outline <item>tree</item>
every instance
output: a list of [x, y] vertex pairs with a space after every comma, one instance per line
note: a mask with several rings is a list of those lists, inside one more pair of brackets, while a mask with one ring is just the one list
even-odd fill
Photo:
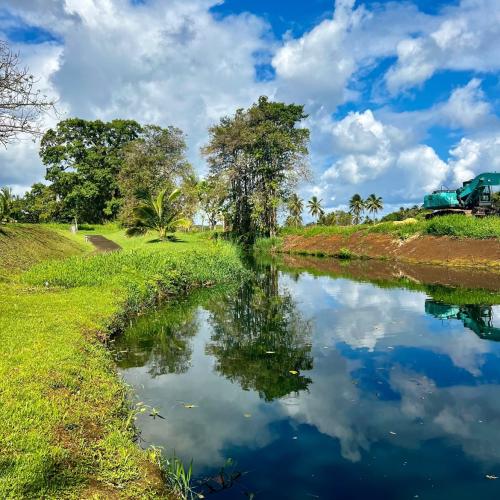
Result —
[[320, 216], [319, 223], [323, 225], [329, 225], [348, 226], [353, 224], [353, 218], [351, 213], [341, 210], [337, 210]]
[[0, 41], [0, 144], [6, 146], [23, 134], [38, 136], [41, 130], [40, 117], [54, 106], [54, 102], [48, 98], [35, 88], [37, 83], [34, 77], [27, 68], [20, 67], [19, 55], [13, 52], [5, 41]]
[[33, 223], [45, 222], [61, 220], [61, 203], [57, 198], [51, 187], [40, 183], [35, 183], [31, 188], [24, 196], [17, 199], [14, 204], [14, 216], [18, 221]]
[[365, 207], [364, 202], [362, 198], [358, 193], [352, 196], [349, 202], [349, 206], [350, 212], [353, 216], [354, 220], [353, 219], [354, 224], [359, 224], [363, 212]]
[[9, 221], [12, 209], [13, 197], [11, 189], [7, 187], [2, 187], [0, 190], [0, 223]]
[[138, 123], [132, 120], [115, 120], [106, 123], [99, 120], [91, 121], [75, 118], [60, 121], [55, 130], [51, 129], [44, 134], [41, 142], [40, 155], [43, 162], [47, 167], [46, 179], [51, 182], [52, 191], [62, 200], [62, 212], [67, 219], [74, 217], [90, 223], [98, 223], [115, 218], [121, 204], [121, 195], [118, 183], [118, 176], [123, 163], [123, 147], [138, 138], [142, 128]]
[[162, 189], [154, 199], [152, 196], [144, 196], [144, 202], [133, 210], [136, 218], [132, 227], [128, 228], [126, 232], [127, 236], [133, 236], [144, 235], [150, 230], [154, 230], [158, 232], [160, 239], [165, 239], [168, 232], [173, 232], [180, 227], [189, 227], [190, 221], [182, 216], [181, 210], [176, 202], [182, 194], [180, 190], [176, 189], [167, 196], [167, 189]]
[[318, 200], [317, 196], [313, 196], [310, 201], [309, 199], [308, 205], [309, 213], [319, 221], [319, 219], [324, 213], [324, 211], [321, 205], [322, 201], [323, 200]]
[[247, 110], [238, 110], [234, 116], [222, 118], [219, 124], [209, 129], [210, 141], [202, 150], [209, 162], [211, 175], [224, 176], [228, 182], [227, 212], [233, 232], [247, 242], [252, 242], [256, 235], [275, 236], [277, 228], [277, 208], [289, 195], [299, 178], [304, 177], [308, 172], [305, 161], [308, 152], [309, 130], [297, 126], [306, 117], [302, 106], [269, 101], [267, 97], [261, 97], [257, 103]]
[[288, 206], [289, 215], [286, 221], [286, 225], [289, 226], [298, 227], [302, 225], [302, 221], [303, 201], [295, 192], [290, 197], [288, 201], [287, 208]]
[[210, 176], [206, 179], [201, 181], [198, 186], [198, 195], [201, 209], [207, 217], [210, 229], [214, 230], [224, 211], [224, 206], [228, 193], [228, 187], [226, 182], [220, 177]]
[[378, 197], [374, 194], [370, 194], [366, 200], [365, 201], [365, 206], [369, 213], [373, 215], [374, 214], [383, 209], [383, 201], [382, 197]]
[[[119, 216], [122, 223], [127, 227], [133, 220], [134, 209], [141, 203], [136, 194], [142, 192], [154, 193], [163, 188], [173, 189], [190, 180], [194, 173], [193, 169], [185, 157], [186, 146], [184, 134], [180, 129], [173, 127], [162, 128], [154, 125], [148, 125], [143, 127], [137, 139], [126, 144], [123, 149], [123, 163], [118, 173], [118, 187], [123, 198]], [[182, 193], [188, 193], [187, 186], [183, 186]]]

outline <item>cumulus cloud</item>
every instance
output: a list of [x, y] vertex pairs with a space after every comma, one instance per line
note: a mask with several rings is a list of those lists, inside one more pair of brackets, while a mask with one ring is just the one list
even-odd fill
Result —
[[386, 76], [387, 86], [392, 93], [396, 93], [403, 89], [422, 84], [438, 70], [467, 70], [491, 72], [500, 70], [500, 56], [497, 48], [500, 43], [500, 11], [497, 0], [462, 0], [458, 6], [445, 8], [439, 17], [439, 25], [434, 30], [431, 23], [427, 28], [425, 33], [418, 36], [405, 38], [397, 44], [397, 64], [389, 70]]
[[[188, 133], [191, 159], [200, 167], [199, 147], [205, 141], [207, 128], [222, 116], [233, 112], [238, 107], [250, 105], [261, 94], [268, 93], [265, 84], [255, 81], [255, 54], [268, 47], [265, 37], [269, 28], [263, 20], [249, 13], [218, 20], [208, 10], [219, 2], [203, 0], [160, 1], [134, 6], [127, 0], [107, 0], [100, 2], [67, 0], [52, 2], [46, 16], [41, 14], [46, 2], [27, 1], [6, 3], [19, 18], [55, 33], [62, 42], [43, 46], [27, 45], [20, 47], [21, 55], [34, 74], [43, 75], [58, 96], [62, 117], [75, 115], [90, 119], [132, 118], [144, 123], [178, 126]], [[16, 179], [26, 187], [43, 176], [43, 169], [32, 148], [24, 152], [24, 182]], [[4, 172], [0, 176], [0, 183], [8, 182], [15, 169], [4, 152], [0, 157]], [[39, 57], [31, 57], [35, 50]]]
[[[492, 130], [498, 130], [498, 119], [477, 75], [472, 76], [468, 84], [451, 90], [448, 99], [413, 112], [391, 111], [391, 99], [383, 89], [383, 81], [393, 94], [420, 84], [440, 70], [470, 70], [474, 72], [491, 72], [499, 70], [500, 23], [496, 0], [464, 0], [433, 15], [425, 14], [410, 2], [369, 3], [337, 0], [332, 15], [296, 39], [287, 33], [281, 42], [272, 38], [269, 25], [261, 18], [249, 13], [215, 18], [210, 10], [218, 0], [153, 0], [135, 5], [128, 0], [55, 0], [48, 3], [41, 0], [4, 0], [5, 9], [14, 16], [7, 22], [36, 26], [53, 34], [56, 41], [16, 46], [34, 73], [42, 76], [41, 85], [59, 99], [60, 118], [76, 115], [91, 119], [133, 118], [139, 121], [178, 126], [188, 133], [189, 157], [201, 173], [205, 168], [198, 149], [206, 140], [208, 126], [237, 108], [248, 106], [261, 94], [306, 104], [312, 136], [311, 159], [320, 184], [306, 187], [307, 194], [316, 194], [344, 204], [348, 196], [342, 186], [351, 185], [368, 195], [371, 191], [383, 195], [387, 205], [418, 201], [426, 190], [439, 186], [453, 170], [455, 180], [477, 170], [476, 163], [493, 159], [495, 138]], [[0, 153], [0, 184], [15, 184], [20, 190], [43, 177], [44, 170], [32, 144], [23, 143]], [[452, 131], [466, 131], [467, 135], [452, 149], [448, 166], [426, 142], [428, 130], [436, 125]], [[269, 55], [276, 76], [273, 81], [257, 82], [254, 69], [264, 53]], [[359, 111], [331, 119], [341, 104], [348, 102]], [[357, 106], [360, 100], [378, 94], [376, 117], [371, 103]], [[479, 132], [489, 127], [489, 138], [476, 139]], [[55, 123], [52, 116], [46, 125]]]
[[462, 138], [458, 145], [450, 151], [451, 157], [450, 164], [453, 174], [453, 179], [454, 183], [459, 185], [483, 172], [491, 172], [500, 171], [500, 133], [473, 139], [469, 138]]
[[322, 174], [323, 190], [330, 199], [335, 199], [337, 194], [347, 185], [351, 185], [352, 189], [375, 190], [388, 201], [411, 200], [419, 200], [424, 194], [440, 185], [448, 174], [448, 165], [442, 161], [430, 146], [419, 144], [415, 145], [410, 142], [411, 138], [400, 129], [377, 120], [370, 109], [363, 112], [352, 112], [344, 119], [331, 125], [332, 145], [341, 157]]

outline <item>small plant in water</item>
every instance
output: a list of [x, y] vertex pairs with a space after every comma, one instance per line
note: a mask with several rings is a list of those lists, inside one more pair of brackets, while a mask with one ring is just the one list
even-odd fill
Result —
[[169, 485], [181, 498], [189, 500], [199, 498], [204, 498], [203, 495], [194, 492], [191, 484], [192, 472], [192, 460], [187, 470], [182, 461], [174, 455], [174, 456], [166, 460], [164, 464], [164, 469], [166, 472]]
[[335, 257], [341, 259], [346, 260], [353, 259], [355, 256], [349, 249], [345, 248], [341, 248], [335, 255]]

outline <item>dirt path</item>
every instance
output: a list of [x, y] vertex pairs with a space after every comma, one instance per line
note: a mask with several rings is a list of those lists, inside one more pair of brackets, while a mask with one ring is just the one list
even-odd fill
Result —
[[113, 252], [121, 250], [121, 246], [114, 242], [108, 239], [101, 235], [86, 235], [85, 238], [88, 241], [95, 247], [96, 253], [100, 253]]

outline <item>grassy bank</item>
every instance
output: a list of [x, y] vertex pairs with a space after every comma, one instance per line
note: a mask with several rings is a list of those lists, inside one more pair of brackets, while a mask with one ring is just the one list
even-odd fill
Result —
[[419, 220], [413, 219], [409, 222], [388, 222], [376, 224], [363, 224], [355, 226], [314, 226], [299, 228], [284, 228], [281, 232], [281, 236], [296, 235], [308, 237], [320, 235], [341, 235], [348, 236], [358, 232], [367, 234], [374, 233], [390, 234], [403, 239], [419, 234], [423, 235], [446, 236], [477, 239], [500, 238], [500, 217], [491, 217], [479, 218], [456, 215], [450, 215], [435, 218], [430, 220]]
[[[125, 388], [117, 377], [111, 356], [101, 341], [129, 314], [133, 314], [163, 298], [184, 293], [195, 287], [232, 282], [243, 273], [237, 250], [226, 243], [215, 243], [195, 235], [182, 235], [179, 243], [148, 243], [152, 237], [123, 241], [125, 249], [122, 253], [92, 256], [74, 256], [64, 260], [40, 262], [21, 275], [13, 275], [3, 258], [0, 265], [11, 282], [0, 284], [0, 329], [2, 336], [0, 367], [0, 416], [3, 425], [0, 431], [0, 497], [5, 498], [157, 498], [168, 495], [158, 464], [157, 452], [142, 452], [134, 442], [134, 431]], [[80, 235], [67, 242], [68, 248], [85, 251]], [[123, 237], [114, 229], [111, 233], [119, 240]], [[26, 243], [19, 248], [26, 250]]]
[[0, 226], [0, 276], [4, 276], [25, 270], [37, 263], [47, 259], [58, 259], [67, 257], [73, 255], [81, 254], [89, 248], [82, 239], [77, 239], [71, 240], [55, 233], [48, 228], [29, 225], [15, 224], [6, 226]]

